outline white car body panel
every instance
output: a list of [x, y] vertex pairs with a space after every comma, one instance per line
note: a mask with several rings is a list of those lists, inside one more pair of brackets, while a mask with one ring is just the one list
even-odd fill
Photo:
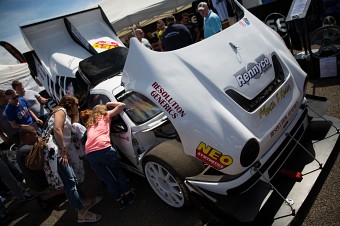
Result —
[[[126, 89], [140, 92], [155, 102], [165, 112], [176, 128], [180, 136], [191, 139], [182, 139], [183, 146], [186, 153], [197, 157], [197, 148], [202, 142], [218, 152], [203, 156], [211, 166], [229, 175], [237, 175], [247, 170], [239, 162], [241, 151], [244, 145], [249, 139], [254, 138], [260, 143], [260, 151], [257, 160], [264, 155], [282, 134], [284, 130], [280, 130], [270, 138], [270, 134], [285, 116], [288, 124], [293, 120], [303, 100], [303, 82], [306, 75], [291, 57], [285, 57], [289, 52], [284, 44], [273, 31], [251, 14], [245, 13], [244, 19], [231, 27], [211, 37], [196, 44], [174, 51], [163, 53], [155, 52], [145, 48], [136, 40], [131, 40], [130, 48], [123, 74], [123, 82]], [[274, 79], [273, 66], [270, 58], [274, 53], [278, 56], [286, 72], [284, 84], [277, 90], [258, 108], [252, 112], [247, 112], [226, 95], [224, 91], [228, 89], [236, 90], [246, 97], [252, 99], [267, 85]], [[235, 79], [241, 73], [257, 64], [262, 63], [267, 70], [263, 73], [259, 73], [246, 83], [240, 83], [241, 79]], [[219, 157], [230, 156], [232, 163], [223, 165]], [[158, 103], [159, 95], [165, 95], [162, 99]], [[177, 103], [169, 108], [168, 104], [175, 102]], [[229, 44], [236, 46], [236, 50]]]

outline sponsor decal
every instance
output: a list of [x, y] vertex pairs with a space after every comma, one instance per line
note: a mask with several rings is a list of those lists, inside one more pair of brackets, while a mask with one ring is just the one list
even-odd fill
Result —
[[249, 85], [250, 80], [252, 80], [254, 78], [260, 78], [261, 75], [265, 73], [268, 69], [272, 67], [272, 65], [268, 57], [266, 57], [263, 55], [262, 55], [256, 59], [255, 60], [256, 63], [249, 63], [246, 68], [244, 68], [238, 72], [234, 76], [239, 86], [242, 87], [246, 84]]
[[248, 19], [247, 18], [243, 18], [243, 21], [247, 24], [245, 25], [250, 25], [250, 23]]
[[238, 22], [240, 23], [239, 24], [244, 27], [246, 27], [246, 25], [242, 20]]
[[291, 91], [291, 89], [290, 85], [285, 86], [287, 87], [282, 88], [276, 93], [275, 98], [270, 104], [266, 104], [261, 108], [259, 112], [260, 118], [268, 116], [278, 104], [280, 101], [286, 97], [287, 93]]
[[171, 95], [160, 85], [156, 82], [154, 82], [151, 87], [153, 88], [153, 89], [150, 94], [161, 106], [173, 119], [176, 119], [178, 117], [183, 117], [187, 114], [186, 113], [183, 109]]
[[118, 42], [112, 41], [99, 41], [96, 43], [92, 44], [92, 47], [95, 48], [105, 49], [109, 50], [107, 49], [112, 49], [117, 47], [119, 46]]
[[196, 157], [202, 161], [218, 170], [220, 170], [226, 167], [231, 165], [233, 163], [233, 159], [228, 155], [224, 155], [219, 151], [206, 144], [202, 142], [197, 146], [196, 151]]
[[244, 27], [251, 25], [250, 24], [249, 20], [247, 18], [243, 18], [243, 19], [239, 21], [239, 24]]
[[276, 126], [270, 133], [271, 138], [273, 137], [285, 128], [288, 124], [288, 122], [293, 115], [295, 114], [293, 114], [298, 108], [300, 103], [296, 102], [289, 111], [280, 121]]

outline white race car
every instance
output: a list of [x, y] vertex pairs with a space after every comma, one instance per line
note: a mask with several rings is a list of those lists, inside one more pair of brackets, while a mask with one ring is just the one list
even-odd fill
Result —
[[173, 207], [180, 208], [186, 206], [191, 198], [190, 193], [202, 199], [216, 204], [216, 200], [245, 193], [260, 181], [270, 182], [290, 155], [297, 142], [290, 143], [293, 139], [300, 140], [308, 124], [304, 93], [306, 82], [306, 75], [292, 55], [279, 35], [236, 2], [235, 7], [239, 20], [235, 24], [211, 37], [184, 48], [168, 52], [158, 52], [147, 49], [137, 39], [133, 38], [128, 49], [123, 45], [106, 19], [101, 9], [97, 8], [21, 27], [22, 33], [32, 51], [25, 54], [38, 82], [44, 85], [49, 94], [57, 101], [64, 95], [69, 94], [76, 95], [82, 102], [84, 107], [88, 108], [111, 101], [120, 101], [126, 103], [126, 109], [112, 122], [111, 129], [112, 143], [119, 151], [123, 166], [141, 175], [145, 176], [154, 191], [164, 202]]

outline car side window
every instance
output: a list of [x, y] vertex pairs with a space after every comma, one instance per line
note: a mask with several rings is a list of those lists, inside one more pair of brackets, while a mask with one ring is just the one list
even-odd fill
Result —
[[88, 105], [88, 109], [92, 109], [93, 107], [97, 105], [101, 105], [105, 104], [111, 100], [105, 95], [99, 94], [91, 94], [89, 98]]
[[[111, 119], [110, 129], [111, 133], [118, 133], [125, 132], [128, 130], [127, 126], [124, 121], [121, 117], [120, 115], [117, 115]], [[110, 101], [110, 100], [106, 95], [98, 94], [92, 94], [89, 96], [88, 107], [86, 108], [91, 109], [97, 105], [103, 105]]]
[[127, 132], [128, 130], [127, 126], [124, 121], [121, 117], [120, 115], [116, 115], [116, 116], [112, 118], [110, 128], [110, 132], [112, 133], [116, 133]]
[[125, 110], [124, 110], [131, 120], [138, 125], [143, 123], [151, 119], [162, 112], [160, 108], [159, 108], [150, 100], [145, 96], [139, 93], [135, 92], [122, 92], [116, 96], [117, 100], [126, 104]]

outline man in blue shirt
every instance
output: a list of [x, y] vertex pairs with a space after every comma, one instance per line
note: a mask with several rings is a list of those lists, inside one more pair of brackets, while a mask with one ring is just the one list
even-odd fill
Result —
[[221, 31], [222, 31], [222, 26], [221, 21], [218, 15], [211, 10], [210, 11], [206, 2], [202, 2], [198, 4], [198, 8], [197, 9], [201, 16], [204, 17], [203, 30], [204, 28], [204, 38], [207, 38]]
[[5, 110], [8, 104], [8, 101], [5, 94], [5, 90], [0, 90], [0, 137], [9, 148], [14, 142], [18, 147], [20, 144], [19, 129], [15, 128], [14, 129], [10, 123], [9, 123], [6, 115]]
[[8, 101], [7, 108], [6, 106], [5, 113], [7, 118], [10, 124], [11, 124], [13, 128], [21, 128], [22, 126], [29, 125], [33, 124], [35, 122], [42, 125], [43, 123], [30, 109], [30, 105], [24, 98], [20, 97], [19, 96], [14, 90], [6, 90], [5, 94]]

